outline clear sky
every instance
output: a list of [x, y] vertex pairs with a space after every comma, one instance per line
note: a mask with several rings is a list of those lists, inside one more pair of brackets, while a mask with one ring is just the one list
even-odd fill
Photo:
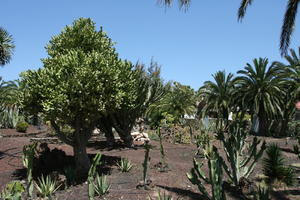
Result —
[[[271, 61], [277, 60], [282, 61], [279, 50], [279, 37], [286, 1], [263, 0], [265, 1], [256, 0], [248, 10], [246, 17], [242, 23], [237, 22], [237, 9], [241, 0], [193, 0], [191, 6], [187, 12], [180, 11], [176, 2], [171, 8], [167, 9], [157, 4], [157, 0], [25, 0], [1, 0], [0, 25], [13, 35], [16, 47], [14, 55], [10, 64], [0, 68], [0, 75], [6, 80], [17, 79], [20, 72], [30, 69], [36, 69], [43, 66], [40, 59], [47, 56], [44, 48], [53, 35], [58, 34], [65, 26], [70, 24], [79, 17], [89, 17], [96, 22], [97, 27], [101, 26], [116, 43], [117, 50], [122, 58], [127, 59], [133, 62], [139, 61], [148, 65], [152, 58], [162, 66], [162, 75], [165, 80], [173, 80], [189, 85], [197, 89], [207, 80], [211, 80], [211, 74], [224, 69], [228, 72], [235, 72], [244, 67], [247, 62], [252, 62], [252, 58], [267, 57]], [[300, 40], [299, 27], [295, 30], [291, 48], [297, 48]]]

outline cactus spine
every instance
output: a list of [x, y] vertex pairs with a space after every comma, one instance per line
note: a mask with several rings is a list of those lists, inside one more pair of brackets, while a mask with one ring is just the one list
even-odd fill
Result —
[[262, 142], [256, 138], [257, 137], [253, 138], [252, 143], [248, 149], [246, 143], [247, 133], [241, 128], [239, 124], [235, 124], [229, 128], [230, 132], [228, 137], [226, 137], [224, 131], [220, 131], [218, 137], [222, 141], [226, 154], [226, 158], [230, 166], [227, 166], [223, 160], [223, 166], [225, 171], [235, 186], [239, 186], [240, 179], [243, 177], [247, 178], [252, 172], [257, 162], [262, 156], [263, 152], [266, 148], [266, 144], [267, 143], [263, 142], [259, 151], [257, 151], [257, 147]]
[[23, 164], [24, 166], [27, 170], [27, 183], [26, 190], [28, 197], [32, 197], [33, 189], [33, 178], [32, 174], [33, 168], [33, 162], [35, 154], [35, 150], [36, 150], [37, 143], [31, 143], [33, 144], [24, 145], [23, 150]]
[[95, 157], [94, 157], [90, 168], [88, 174], [88, 190], [89, 200], [93, 200], [95, 195], [95, 188], [94, 181], [97, 174], [96, 170], [98, 165], [100, 165], [101, 161], [100, 163], [101, 157], [102, 155], [98, 153], [97, 153]]
[[[214, 146], [207, 146], [206, 150], [203, 152], [205, 152], [205, 156], [208, 161], [209, 173], [209, 177], [206, 177], [202, 169], [200, 168], [204, 165], [203, 164], [199, 164], [196, 160], [196, 159], [193, 160], [194, 168], [191, 169], [190, 173], [187, 173], [187, 176], [191, 183], [198, 186], [199, 191], [207, 198], [205, 199], [214, 200], [225, 200], [226, 198], [223, 188], [222, 189], [223, 183], [222, 158], [219, 155], [216, 147]], [[209, 195], [204, 186], [205, 183], [211, 185], [212, 191], [212, 195]]]

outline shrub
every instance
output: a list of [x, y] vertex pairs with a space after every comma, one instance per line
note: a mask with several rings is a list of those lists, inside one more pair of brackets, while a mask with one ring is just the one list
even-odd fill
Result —
[[26, 132], [28, 127], [29, 127], [29, 124], [27, 122], [23, 121], [19, 122], [18, 122], [16, 126], [16, 130], [19, 132], [24, 132], [25, 133]]
[[9, 183], [8, 183], [5, 188], [0, 194], [0, 199], [7, 200], [20, 200], [22, 199], [21, 196], [25, 189], [23, 185], [23, 184], [18, 181], [14, 181]]
[[279, 147], [275, 144], [271, 144], [267, 149], [266, 151], [267, 157], [263, 159], [263, 170], [264, 174], [267, 178], [267, 183], [270, 184], [274, 184], [277, 180], [279, 183], [283, 183], [289, 186], [293, 185], [294, 181], [294, 178], [295, 174], [293, 169], [285, 166], [285, 161], [281, 151]]

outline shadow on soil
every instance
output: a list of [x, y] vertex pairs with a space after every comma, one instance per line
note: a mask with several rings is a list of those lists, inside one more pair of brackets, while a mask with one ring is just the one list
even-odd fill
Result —
[[[55, 148], [51, 150], [45, 144], [38, 153], [34, 159], [33, 174], [34, 179], [36, 179], [42, 175], [46, 176], [54, 173], [59, 174], [65, 174], [67, 168], [75, 170], [75, 162], [73, 156], [69, 156], [63, 151], [59, 149]], [[113, 166], [116, 166], [121, 159], [120, 157], [114, 156], [102, 155], [100, 164], [97, 168], [98, 175], [104, 174], [106, 175], [111, 173]], [[18, 169], [13, 172], [13, 176], [18, 179], [26, 179], [26, 168], [21, 168], [23, 169]], [[92, 160], [96, 154], [88, 154], [88, 155], [92, 163]], [[81, 181], [77, 182], [81, 184]], [[86, 180], [81, 180], [84, 181]]]
[[183, 189], [175, 187], [171, 187], [160, 185], [156, 185], [156, 186], [166, 190], [172, 192], [176, 193], [178, 196], [184, 197], [188, 197], [194, 200], [203, 199], [204, 199], [206, 198], [202, 195], [198, 193], [196, 193], [186, 189]]

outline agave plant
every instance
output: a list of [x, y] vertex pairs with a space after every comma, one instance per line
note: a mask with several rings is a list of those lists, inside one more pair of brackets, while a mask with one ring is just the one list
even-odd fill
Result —
[[[162, 195], [160, 191], [158, 191], [158, 195], [156, 199], [157, 200], [173, 200], [173, 197], [170, 195], [168, 195], [164, 192]], [[148, 200], [155, 200], [149, 196]], [[179, 199], [178, 197], [177, 199]]]
[[108, 193], [109, 190], [111, 186], [107, 181], [107, 177], [105, 176], [100, 176], [97, 174], [96, 178], [96, 182], [94, 184], [95, 192], [100, 196], [104, 195], [104, 194]]
[[46, 197], [50, 199], [51, 199], [53, 194], [59, 189], [60, 185], [57, 185], [57, 182], [55, 180], [51, 180], [50, 176], [46, 176], [46, 178], [45, 179], [43, 175], [42, 176], [41, 178], [38, 178], [38, 180], [36, 184], [36, 188], [41, 196], [44, 198]]
[[132, 169], [133, 165], [127, 158], [122, 158], [120, 162], [117, 164], [119, 169], [123, 172], [128, 172]]
[[295, 174], [293, 169], [285, 166], [285, 160], [279, 147], [275, 144], [271, 144], [267, 149], [266, 151], [267, 157], [263, 159], [263, 170], [264, 174], [267, 178], [267, 183], [271, 185], [278, 181], [279, 183], [283, 183], [289, 186], [293, 185], [293, 184], [295, 180]]

